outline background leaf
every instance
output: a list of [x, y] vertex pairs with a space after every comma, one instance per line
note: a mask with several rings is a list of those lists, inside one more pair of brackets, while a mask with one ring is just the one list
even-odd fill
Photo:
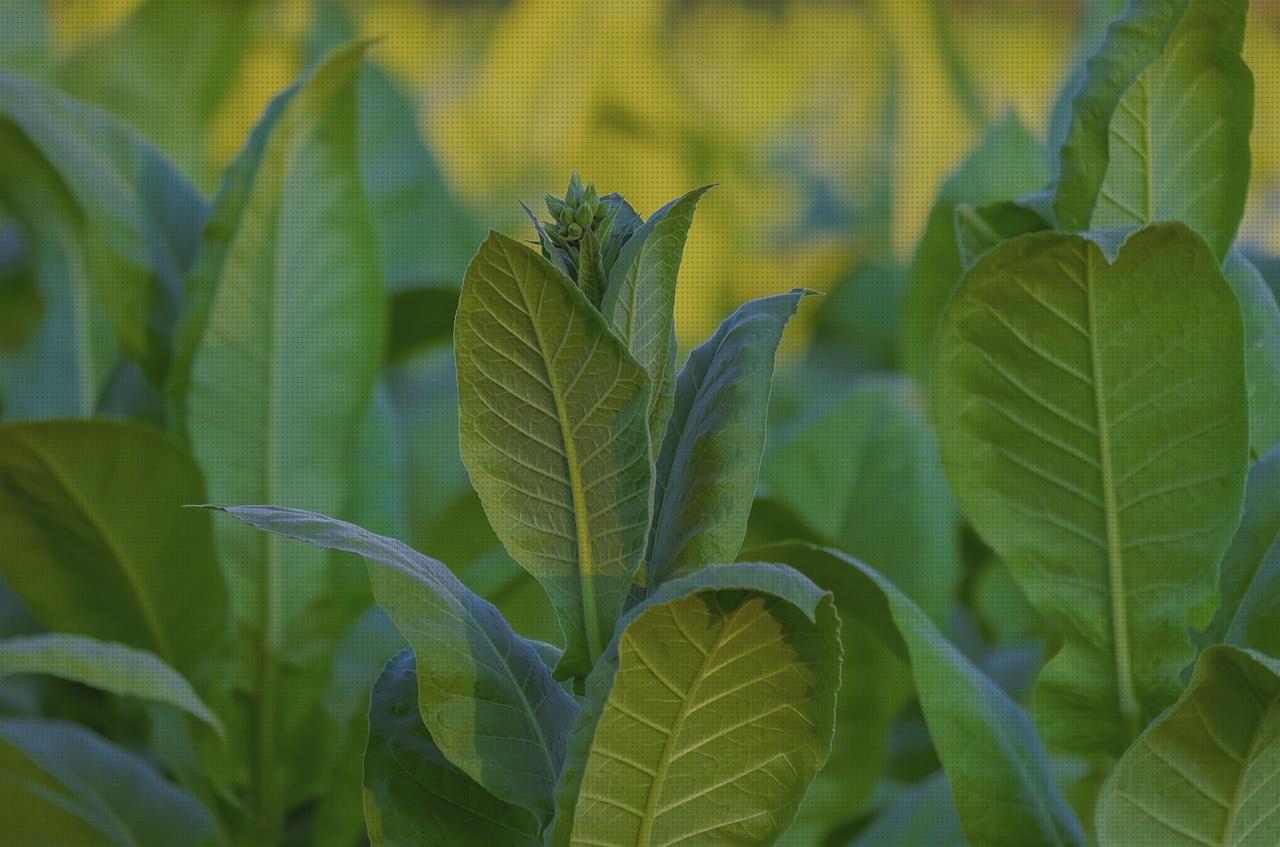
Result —
[[571, 753], [557, 793], [557, 817], [547, 843], [627, 845], [696, 840], [704, 842], [772, 843], [789, 823], [813, 775], [828, 756], [840, 670], [839, 624], [829, 597], [793, 571], [778, 565], [721, 565], [668, 583], [628, 614], [604, 658], [589, 677], [582, 715], [571, 741]]
[[[945, 313], [937, 351], [933, 406], [945, 464], [957, 496], [976, 529], [1006, 563], [1031, 602], [1061, 633], [1066, 643], [1040, 676], [1036, 713], [1050, 742], [1078, 752], [1122, 752], [1138, 732], [1177, 697], [1179, 673], [1194, 656], [1186, 629], [1203, 624], [1216, 590], [1214, 570], [1238, 520], [1247, 456], [1248, 410], [1244, 384], [1243, 331], [1238, 305], [1206, 244], [1182, 225], [1159, 225], [1132, 236], [1111, 265], [1096, 244], [1078, 236], [1051, 234], [1024, 236], [987, 253], [966, 275]], [[1176, 283], [1180, 297], [1167, 296]]]
[[567, 646], [558, 676], [584, 676], [610, 639], [644, 550], [652, 486], [646, 414], [650, 389], [644, 372], [575, 284], [527, 246], [492, 232], [467, 270], [455, 330], [462, 456], [491, 523], [510, 554], [538, 579], [555, 604]]
[[1280, 309], [1272, 292], [1256, 268], [1239, 251], [1231, 251], [1223, 266], [1223, 273], [1235, 293], [1243, 314], [1245, 333], [1245, 374], [1249, 397], [1250, 447], [1254, 459], [1264, 455], [1280, 440]]

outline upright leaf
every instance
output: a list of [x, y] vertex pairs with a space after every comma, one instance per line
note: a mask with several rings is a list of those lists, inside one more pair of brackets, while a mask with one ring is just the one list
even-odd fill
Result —
[[[1086, 843], [1082, 828], [1055, 781], [1044, 749], [1026, 712], [952, 645], [919, 607], [876, 571], [834, 550], [802, 545], [785, 545], [752, 552], [789, 563], [823, 587], [833, 591], [842, 617], [859, 621], [908, 664], [932, 739], [949, 781], [964, 832], [973, 847], [1064, 845], [1082, 847]], [[850, 666], [846, 688], [866, 684]], [[852, 693], [845, 689], [842, 702]], [[844, 743], [837, 734], [836, 745]]]
[[653, 526], [649, 542], [648, 575], [651, 586], [709, 565], [735, 560], [745, 536], [763, 451], [775, 356], [784, 328], [807, 292], [798, 290], [745, 303], [724, 321], [714, 335], [692, 353], [678, 379], [670, 423], [657, 460]]
[[678, 843], [771, 844], [789, 824], [809, 782], [830, 750], [835, 696], [840, 676], [839, 622], [829, 596], [790, 569], [772, 564], [718, 566], [667, 584], [627, 615], [607, 653], [588, 679], [586, 698], [557, 796], [557, 814], [548, 844], [650, 845]]
[[566, 739], [576, 713], [575, 702], [553, 679], [534, 645], [515, 634], [492, 605], [466, 589], [447, 567], [395, 540], [376, 535], [350, 524], [308, 512], [268, 506], [225, 507], [228, 513], [261, 530], [327, 548], [353, 553], [365, 558], [376, 599], [414, 649], [417, 658], [419, 711], [429, 733], [448, 761], [496, 796], [529, 809], [545, 823], [552, 813], [552, 791], [565, 754]]
[[1101, 847], [1127, 847], [1139, 844], [1158, 844], [1170, 847], [1267, 847], [1280, 841], [1280, 742], [1280, 661], [1254, 652], [1216, 645], [1200, 656], [1186, 692], [1124, 755], [1103, 788], [1096, 811], [1097, 831]]
[[43, 320], [0, 348], [0, 395], [7, 418], [86, 417], [96, 413], [100, 396], [122, 347], [155, 381], [163, 379], [170, 350], [170, 335], [180, 296], [180, 280], [192, 258], [207, 211], [200, 196], [148, 143], [95, 109], [14, 74], [0, 71], [0, 200], [19, 229], [19, 260], [29, 269]]
[[60, 633], [43, 633], [30, 636], [0, 640], [0, 679], [15, 674], [41, 674], [59, 677], [120, 695], [136, 697], [170, 705], [183, 710], [204, 722], [221, 734], [223, 729], [217, 718], [199, 697], [185, 678], [154, 654], [118, 643], [105, 642], [86, 637]]
[[628, 349], [649, 375], [652, 388], [648, 418], [654, 456], [658, 455], [671, 411], [675, 389], [676, 347], [674, 316], [677, 277], [684, 247], [698, 201], [712, 186], [704, 186], [672, 201], [657, 211], [630, 236], [611, 269], [601, 308], [625, 342]]
[[481, 844], [493, 847], [536, 847], [541, 844], [539, 822], [529, 811], [495, 798], [445, 757], [422, 722], [418, 708], [418, 689], [413, 650], [405, 650], [389, 661], [373, 688], [369, 741], [365, 759], [365, 805], [370, 841], [373, 847], [426, 847], [430, 845]]
[[[1242, 215], [1249, 183], [1253, 93], [1252, 75], [1240, 55], [1249, 0], [1186, 0], [1186, 10], [1160, 54], [1128, 87], [1110, 119], [1107, 158], [1094, 162], [1095, 169], [1105, 160], [1105, 174], [1090, 221], [1091, 228], [1134, 226], [1169, 220], [1181, 221], [1205, 238], [1219, 259], [1226, 259]], [[1096, 84], [1091, 77], [1085, 87]]]
[[181, 507], [205, 499], [200, 474], [191, 458], [170, 439], [146, 426], [103, 422], [50, 422], [0, 427], [0, 566], [10, 587], [46, 626], [146, 649], [189, 675], [222, 643], [226, 630], [228, 606], [226, 588], [215, 558], [208, 517]]
[[644, 551], [652, 486], [647, 413], [650, 392], [645, 372], [574, 283], [526, 245], [492, 232], [468, 269], [459, 303], [455, 332], [462, 457], [495, 531], [513, 557], [540, 581], [555, 605], [568, 646], [556, 674], [583, 677], [608, 644]]
[[5, 838], [22, 845], [56, 844], [83, 847], [209, 847], [220, 842], [212, 816], [190, 794], [165, 780], [148, 762], [128, 750], [109, 743], [87, 729], [71, 723], [20, 718], [0, 719], [0, 808], [6, 809]]
[[1222, 642], [1259, 651], [1268, 655], [1280, 655], [1280, 543], [1280, 458], [1280, 447], [1276, 447], [1253, 466], [1249, 473], [1244, 502], [1244, 512], [1235, 536], [1222, 561], [1221, 572], [1221, 605], [1206, 634], [1208, 643]]
[[928, 374], [930, 357], [939, 320], [949, 297], [964, 270], [957, 247], [953, 225], [954, 210], [959, 203], [980, 206], [1011, 200], [1041, 187], [1049, 175], [1043, 149], [1015, 114], [1011, 113], [993, 125], [982, 142], [941, 188], [913, 258], [905, 295], [905, 326], [902, 355], [903, 365], [909, 374], [923, 381]]
[[1247, 459], [1248, 411], [1243, 362], [1244, 336], [1239, 307], [1207, 244], [1180, 224], [1144, 228], [1125, 243], [1112, 264], [1097, 244], [1081, 236], [1048, 233], [1020, 237], [987, 254], [967, 273], [944, 315], [937, 351], [933, 405], [945, 464], [958, 498], [977, 530], [1006, 563], [1033, 605], [1061, 632], [1065, 645], [1041, 675], [1036, 707], [1050, 741], [1079, 752], [1122, 752], [1138, 732], [1178, 696], [1180, 672], [1194, 656], [1187, 628], [1203, 624], [1215, 598], [1215, 569], [1238, 521]]
[[936, 621], [944, 622], [952, 604], [960, 566], [958, 509], [948, 488], [936, 441], [923, 412], [923, 399], [910, 381], [893, 378], [865, 382], [817, 417], [801, 425], [767, 453], [760, 476], [768, 499], [781, 502], [830, 544], [876, 566]]

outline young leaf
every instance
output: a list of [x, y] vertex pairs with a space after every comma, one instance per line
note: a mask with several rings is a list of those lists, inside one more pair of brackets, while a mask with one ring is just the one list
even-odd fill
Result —
[[1249, 397], [1250, 449], [1255, 458], [1266, 454], [1280, 439], [1280, 311], [1273, 293], [1257, 269], [1238, 251], [1232, 250], [1223, 266], [1223, 273], [1235, 293], [1243, 314], [1245, 333], [1245, 374]]
[[123, 643], [152, 652], [180, 671], [191, 675], [224, 640], [229, 600], [216, 560], [208, 517], [180, 507], [205, 498], [200, 474], [191, 458], [170, 439], [142, 425], [102, 422], [51, 422], [0, 426], [0, 566], [9, 585], [47, 627]]
[[651, 586], [710, 564], [734, 560], [742, 546], [763, 452], [775, 354], [785, 326], [808, 291], [798, 289], [786, 294], [759, 299], [742, 305], [722, 323], [714, 336], [692, 352], [678, 379], [670, 423], [657, 460], [653, 526], [649, 542], [648, 577]]
[[531, 812], [491, 795], [443, 755], [419, 716], [418, 685], [413, 650], [405, 650], [390, 660], [374, 685], [370, 709], [370, 729], [364, 772], [366, 818], [372, 847], [433, 847], [437, 845], [470, 844], [491, 847], [536, 847], [541, 844], [539, 823]]
[[923, 400], [912, 383], [902, 378], [868, 381], [767, 453], [760, 476], [770, 498], [786, 505], [826, 542], [863, 560], [876, 562], [880, 572], [897, 584], [937, 622], [945, 621], [952, 605], [960, 564], [958, 511], [948, 487], [935, 439], [923, 412]]
[[[356, 438], [381, 361], [385, 318], [376, 254], [357, 169], [354, 133], [355, 81], [363, 56], [363, 46], [341, 51], [271, 104], [243, 153], [228, 171], [191, 285], [196, 299], [187, 316], [173, 389], [186, 434], [206, 474], [210, 499], [233, 502], [283, 502], [337, 513], [347, 507], [353, 490]], [[282, 657], [295, 627], [323, 590], [327, 557], [317, 551], [281, 546], [277, 540], [222, 522], [214, 530], [228, 576], [237, 620], [259, 631], [263, 650]]]
[[1164, 47], [1191, 0], [1133, 0], [1122, 17], [1112, 23], [1100, 48], [1087, 62], [1084, 74], [1071, 105], [1071, 117], [1059, 154], [1052, 207], [1058, 228], [1070, 231], [1083, 231], [1089, 229], [1108, 168], [1111, 123], [1122, 99], [1141, 74], [1159, 58]]
[[1122, 752], [1139, 731], [1178, 696], [1179, 674], [1195, 655], [1186, 632], [1211, 608], [1216, 588], [1215, 568], [1238, 520], [1247, 459], [1248, 411], [1243, 362], [1244, 336], [1239, 307], [1208, 245], [1180, 223], [1146, 228], [1127, 240], [1112, 263], [1097, 244], [1081, 236], [1049, 233], [1024, 236], [989, 252], [965, 275], [944, 316], [937, 350], [933, 405], [945, 465], [961, 504], [978, 531], [1006, 563], [1031, 602], [1063, 634], [1064, 646], [1041, 675], [1037, 697], [1038, 718], [1051, 741], [1078, 752]]
[[953, 221], [954, 207], [963, 203], [981, 206], [1008, 200], [1040, 188], [1049, 176], [1044, 153], [1035, 138], [1013, 112], [990, 129], [980, 145], [947, 181], [940, 191], [912, 261], [905, 297], [905, 330], [903, 338], [903, 364], [909, 374], [922, 381], [928, 376], [929, 360], [938, 323], [950, 295], [964, 270], [956, 243]]
[[30, 269], [45, 318], [17, 344], [0, 346], [0, 396], [8, 419], [92, 416], [121, 348], [155, 381], [163, 380], [169, 355], [171, 327], [180, 297], [180, 278], [189, 266], [207, 211], [198, 193], [145, 141], [95, 109], [14, 74], [0, 71], [0, 198], [22, 231], [22, 259]]
[[[1085, 839], [1082, 828], [1054, 780], [1046, 753], [1026, 712], [952, 645], [918, 606], [874, 570], [834, 550], [802, 545], [785, 545], [751, 552], [755, 555], [789, 563], [818, 584], [833, 591], [842, 617], [862, 622], [909, 665], [934, 746], [949, 779], [964, 831], [973, 847], [1002, 847], [1007, 844], [1084, 846]], [[846, 688], [861, 684], [853, 667]], [[842, 700], [852, 693], [845, 689]]]
[[35, 719], [7, 718], [0, 721], [0, 808], [6, 809], [5, 838], [14, 844], [84, 845], [88, 847], [212, 847], [220, 841], [212, 816], [190, 794], [165, 780], [147, 761], [75, 724]]
[[609, 642], [643, 554], [652, 486], [647, 424], [649, 389], [645, 373], [573, 282], [530, 248], [492, 232], [467, 270], [455, 330], [462, 457], [495, 531], [513, 557], [539, 580], [555, 604], [567, 645], [557, 676], [584, 676]]
[[566, 739], [577, 711], [573, 699], [555, 682], [534, 645], [515, 634], [492, 605], [466, 589], [447, 567], [395, 540], [378, 536], [352, 524], [304, 511], [267, 506], [218, 507], [256, 528], [321, 547], [353, 553], [365, 558], [375, 597], [414, 649], [417, 657], [420, 714], [428, 730], [447, 759], [495, 796], [528, 809], [546, 823], [552, 812], [552, 793], [565, 753]]
[[41, 674], [59, 677], [123, 696], [131, 696], [167, 704], [183, 710], [207, 724], [221, 735], [223, 731], [218, 719], [199, 697], [185, 678], [153, 653], [119, 644], [63, 633], [43, 633], [36, 635], [0, 640], [0, 679], [15, 674]]
[[676, 346], [674, 316], [677, 277], [684, 247], [698, 201], [712, 186], [704, 186], [672, 201], [657, 211], [633, 233], [622, 249], [610, 272], [601, 310], [617, 330], [628, 349], [649, 375], [652, 389], [648, 416], [653, 455], [658, 456], [671, 412], [675, 388]]
[[1105, 160], [1105, 174], [1089, 224], [1092, 229], [1132, 226], [1171, 220], [1181, 221], [1204, 238], [1220, 260], [1227, 256], [1243, 212], [1249, 181], [1253, 94], [1252, 75], [1240, 55], [1249, 0], [1186, 0], [1186, 9], [1159, 56], [1126, 90], [1110, 120], [1108, 149]]
[[792, 570], [774, 564], [721, 565], [666, 584], [624, 618], [610, 647], [587, 681], [586, 697], [557, 795], [557, 814], [547, 844], [639, 845], [689, 843], [771, 844], [788, 825], [809, 783], [829, 753], [840, 670], [839, 623], [829, 596]]
[[1203, 640], [1208, 643], [1221, 642], [1257, 650], [1271, 656], [1280, 655], [1280, 543], [1280, 459], [1280, 445], [1256, 463], [1250, 470], [1245, 494], [1243, 515], [1235, 536], [1222, 561], [1221, 572], [1221, 605]]
[[1280, 772], [1280, 662], [1257, 653], [1226, 646], [1212, 646], [1199, 659], [1186, 691], [1172, 708], [1143, 733], [1121, 759], [1102, 790], [1095, 815], [1100, 847], [1127, 847], [1138, 844], [1159, 844], [1168, 847], [1266, 847], [1280, 842], [1280, 782], [1275, 775]]

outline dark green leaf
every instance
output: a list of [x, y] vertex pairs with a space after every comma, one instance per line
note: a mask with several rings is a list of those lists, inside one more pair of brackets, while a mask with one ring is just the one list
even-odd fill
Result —
[[1243, 314], [1245, 331], [1245, 374], [1249, 397], [1250, 448], [1255, 458], [1266, 454], [1280, 439], [1280, 309], [1271, 290], [1256, 268], [1239, 251], [1231, 251], [1223, 266], [1223, 273], [1237, 297]]
[[956, 205], [954, 212], [955, 235], [963, 269], [968, 270], [986, 252], [999, 244], [1016, 236], [1049, 229], [1049, 225], [1039, 213], [1016, 202], [1005, 201], [986, 206], [978, 207], [967, 204]]

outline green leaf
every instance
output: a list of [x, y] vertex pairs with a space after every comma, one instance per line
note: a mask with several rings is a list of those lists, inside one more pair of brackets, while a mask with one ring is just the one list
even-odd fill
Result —
[[830, 748], [836, 691], [840, 674], [839, 622], [829, 596], [792, 570], [774, 564], [721, 565], [669, 583], [627, 614], [608, 650], [587, 681], [586, 697], [557, 795], [557, 815], [547, 844], [638, 845], [688, 843], [771, 844], [788, 825], [815, 771], [823, 765]]
[[1031, 602], [1062, 634], [1065, 645], [1040, 676], [1036, 714], [1050, 742], [1076, 752], [1122, 752], [1138, 732], [1178, 696], [1179, 674], [1194, 656], [1187, 628], [1203, 625], [1215, 599], [1216, 567], [1238, 520], [1247, 460], [1248, 408], [1244, 377], [1244, 334], [1239, 307], [1208, 245], [1181, 224], [1152, 226], [1130, 237], [1111, 264], [1098, 245], [1081, 236], [1052, 233], [1024, 236], [992, 250], [967, 273], [944, 315], [937, 351], [933, 406], [946, 468], [958, 498], [978, 532], [1006, 563]]
[[601, 308], [618, 332], [628, 349], [649, 375], [652, 388], [648, 416], [653, 455], [658, 455], [671, 413], [675, 388], [676, 348], [674, 317], [677, 277], [688, 232], [692, 224], [697, 203], [712, 186], [704, 186], [675, 199], [657, 211], [630, 236], [611, 269]]
[[1207, 631], [1204, 643], [1222, 642], [1258, 650], [1268, 655], [1280, 655], [1280, 543], [1280, 459], [1280, 445], [1256, 463], [1250, 470], [1245, 494], [1243, 515], [1235, 536], [1222, 561], [1221, 570], [1221, 606]]
[[903, 338], [903, 364], [908, 373], [922, 382], [928, 375], [930, 357], [939, 320], [950, 296], [964, 269], [956, 242], [953, 221], [954, 208], [961, 203], [983, 206], [1011, 199], [1040, 188], [1049, 176], [1043, 149], [1012, 111], [1002, 121], [993, 125], [982, 142], [941, 188], [912, 261], [905, 296], [905, 330]]
[[567, 645], [557, 676], [585, 676], [609, 641], [644, 552], [652, 483], [646, 415], [650, 397], [646, 375], [577, 286], [536, 252], [509, 238], [492, 232], [467, 270], [455, 330], [462, 457], [494, 530], [514, 558], [540, 581], [556, 608]]
[[419, 708], [423, 721], [447, 759], [496, 796], [529, 809], [545, 822], [552, 814], [552, 792], [565, 752], [566, 739], [577, 710], [573, 700], [553, 679], [534, 645], [514, 633], [492, 605], [471, 592], [442, 564], [393, 539], [381, 537], [348, 523], [308, 512], [268, 506], [219, 507], [248, 524], [271, 533], [358, 555], [366, 560], [375, 597], [413, 648], [418, 658]]
[[175, 706], [206, 723], [221, 735], [224, 731], [217, 718], [199, 697], [185, 678], [153, 653], [116, 643], [105, 642], [83, 636], [60, 633], [44, 633], [36, 635], [0, 640], [0, 679], [15, 674], [41, 674], [59, 677], [123, 696], [131, 696]]
[[950, 786], [944, 773], [939, 772], [904, 790], [852, 841], [849, 847], [919, 847], [924, 844], [933, 847], [970, 847], [959, 822]]
[[9, 584], [46, 626], [148, 650], [176, 669], [196, 678], [205, 659], [222, 644], [226, 629], [228, 605], [226, 589], [214, 555], [208, 516], [182, 509], [183, 504], [205, 500], [200, 474], [190, 457], [170, 439], [147, 426], [105, 422], [53, 422], [0, 427], [0, 565]]
[[[752, 551], [755, 555], [789, 563], [819, 585], [834, 592], [842, 618], [859, 621], [908, 664], [935, 748], [949, 779], [964, 831], [973, 847], [1085, 845], [1083, 831], [1054, 780], [1044, 748], [1024, 710], [952, 645], [918, 606], [876, 571], [836, 551], [805, 545], [786, 545]], [[851, 666], [847, 688], [865, 684]], [[836, 746], [846, 743], [837, 735]], [[842, 702], [851, 694], [845, 689]]]
[[955, 237], [964, 270], [968, 270], [984, 253], [1001, 243], [1019, 235], [1042, 231], [1051, 228], [1042, 216], [1035, 210], [1011, 201], [1004, 201], [983, 207], [961, 204], [956, 206], [954, 212]]
[[461, 844], [490, 845], [494, 847], [534, 847], [541, 844], [539, 823], [531, 812], [493, 797], [443, 755], [419, 717], [418, 687], [413, 650], [405, 650], [389, 661], [373, 688], [369, 742], [365, 758], [365, 804], [370, 840], [374, 847], [450, 847]]
[[672, 577], [683, 575], [710, 564], [735, 560], [745, 535], [763, 452], [775, 354], [784, 329], [802, 298], [811, 292], [798, 289], [786, 294], [758, 299], [742, 305], [724, 321], [714, 335], [691, 353], [676, 385], [673, 412], [657, 463], [653, 526], [648, 551], [648, 581], [655, 586]]
[[1280, 309], [1270, 288], [1256, 268], [1240, 252], [1232, 250], [1223, 266], [1223, 273], [1236, 295], [1243, 314], [1245, 330], [1245, 374], [1249, 397], [1250, 449], [1255, 457], [1264, 455], [1280, 441]]
[[[272, 103], [225, 179], [191, 284], [195, 296], [188, 312], [172, 390], [184, 430], [208, 480], [208, 498], [226, 502], [277, 502], [334, 513], [347, 509], [355, 488], [356, 441], [382, 359], [385, 316], [377, 258], [355, 158], [355, 83], [362, 59], [362, 45], [338, 53]], [[291, 545], [222, 521], [214, 530], [238, 622], [256, 629], [263, 650], [282, 658], [309, 610], [323, 597], [327, 554]]]
[[767, 453], [760, 478], [770, 498], [786, 505], [826, 542], [876, 566], [938, 622], [944, 622], [952, 604], [960, 567], [958, 510], [951, 495], [934, 436], [923, 412], [923, 399], [911, 381], [893, 377], [866, 381], [824, 412], [805, 423]]
[[1102, 790], [1096, 812], [1097, 831], [1101, 847], [1127, 847], [1139, 844], [1158, 844], [1170, 847], [1266, 847], [1280, 842], [1280, 779], [1280, 744], [1275, 743], [1280, 730], [1280, 662], [1260, 654], [1225, 646], [1211, 646], [1199, 659], [1186, 691], [1174, 706], [1145, 732], [1121, 759]]
[[1105, 173], [1090, 220], [1091, 228], [1128, 227], [1178, 219], [1205, 238], [1219, 259], [1227, 257], [1242, 215], [1249, 183], [1253, 93], [1252, 75], [1240, 55], [1249, 0], [1187, 0], [1186, 9], [1159, 56], [1127, 88], [1110, 118], [1107, 157], [1093, 162], [1095, 170], [1105, 164]]
[[7, 419], [92, 416], [121, 348], [155, 381], [163, 380], [169, 356], [171, 326], [180, 296], [180, 280], [192, 258], [207, 211], [201, 198], [149, 144], [99, 111], [17, 75], [0, 71], [0, 200], [20, 229], [20, 259], [36, 282], [33, 293], [44, 321], [0, 350], [0, 394]]
[[211, 815], [191, 795], [163, 779], [147, 761], [77, 725], [36, 719], [7, 718], [0, 721], [0, 808], [6, 809], [5, 838], [18, 845], [74, 845], [78, 847], [210, 847], [220, 841]]

